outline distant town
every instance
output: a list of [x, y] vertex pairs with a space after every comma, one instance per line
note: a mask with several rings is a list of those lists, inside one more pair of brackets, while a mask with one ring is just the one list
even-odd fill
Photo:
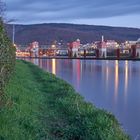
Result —
[[26, 46], [27, 45], [20, 45], [14, 44], [14, 45], [16, 48], [16, 56], [19, 57], [32, 57], [36, 58], [41, 57], [59, 57], [78, 58], [93, 58], [91, 57], [98, 58], [140, 58], [140, 37], [138, 40], [132, 41], [127, 41], [120, 43], [114, 40], [104, 40], [104, 36], [101, 36], [101, 39], [102, 40], [93, 42], [94, 43], [81, 44], [80, 39], [75, 40], [75, 41], [67, 43], [63, 43], [63, 41], [59, 42], [55, 41], [51, 44], [47, 45], [40, 45], [38, 41], [35, 41]]

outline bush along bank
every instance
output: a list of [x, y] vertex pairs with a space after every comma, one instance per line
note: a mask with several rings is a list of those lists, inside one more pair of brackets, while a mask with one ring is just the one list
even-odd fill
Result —
[[2, 94], [3, 90], [4, 87], [7, 82], [8, 81], [11, 74], [14, 68], [15, 62], [15, 49], [10, 41], [7, 36], [3, 26], [3, 23], [0, 19], [0, 95]]
[[9, 83], [6, 87], [5, 92], [5, 98], [6, 102], [5, 107], [1, 110], [0, 115], [0, 137], [5, 140], [68, 140], [128, 140], [129, 138], [123, 131], [120, 126], [118, 122], [113, 115], [103, 110], [98, 109], [90, 103], [86, 103], [80, 95], [76, 93], [74, 89], [67, 83], [51, 74], [47, 73], [36, 66], [30, 63], [22, 61], [17, 61], [16, 65], [16, 69], [14, 74]]

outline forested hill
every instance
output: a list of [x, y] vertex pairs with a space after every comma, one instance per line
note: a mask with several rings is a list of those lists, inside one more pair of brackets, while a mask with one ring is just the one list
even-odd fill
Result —
[[[88, 42], [90, 43], [94, 41], [101, 40], [101, 35], [104, 35], [105, 39], [108, 40], [124, 41], [127, 40], [137, 40], [140, 36], [140, 29], [136, 28], [115, 27], [104, 26], [88, 25], [86, 25], [68, 24], [58, 23], [52, 23], [48, 24], [44, 24], [24, 25], [16, 25], [15, 38], [15, 42], [19, 44], [27, 44], [33, 41], [37, 41], [41, 44], [48, 44], [53, 42], [54, 40], [59, 41], [63, 40], [65, 42], [69, 42], [74, 40], [78, 38], [80, 39], [82, 43], [86, 43]], [[11, 39], [12, 37], [12, 25], [7, 25], [7, 30], [10, 37]]]

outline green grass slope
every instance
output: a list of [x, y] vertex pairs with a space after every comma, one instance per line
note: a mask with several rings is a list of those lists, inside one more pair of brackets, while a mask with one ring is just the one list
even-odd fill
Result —
[[47, 73], [36, 66], [30, 63], [22, 61], [17, 61], [16, 65], [16, 69], [14, 74], [5, 90], [5, 95], [2, 97], [5, 102], [4, 106], [0, 108], [0, 140], [125, 140], [129, 139], [127, 135], [125, 135], [118, 122], [113, 115], [103, 110], [98, 109], [90, 103], [86, 103], [80, 95], [76, 93], [70, 85], [51, 74]]

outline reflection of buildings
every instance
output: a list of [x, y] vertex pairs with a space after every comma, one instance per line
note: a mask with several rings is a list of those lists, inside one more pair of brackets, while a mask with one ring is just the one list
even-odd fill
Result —
[[56, 74], [56, 59], [52, 59], [52, 72], [55, 76]]
[[77, 60], [77, 66], [76, 64], [77, 68], [76, 66], [77, 78], [76, 77], [77, 80], [77, 84], [78, 90], [80, 86], [81, 74], [81, 61], [79, 60]]
[[118, 60], [116, 60], [115, 63], [115, 103], [117, 100], [118, 93], [119, 79], [119, 68], [118, 63], [119, 65]]
[[109, 78], [109, 67], [107, 63], [106, 66], [106, 88], [108, 92], [108, 88]]
[[126, 101], [127, 96], [128, 82], [128, 61], [125, 61], [125, 81], [124, 85], [125, 83], [124, 88], [124, 93], [125, 97], [124, 97]]
[[72, 63], [72, 68], [71, 66], [73, 73], [72, 74], [73, 78], [72, 78], [74, 85], [75, 86], [77, 90], [81, 90], [78, 88], [80, 88], [81, 74], [82, 69], [81, 71], [82, 65], [81, 67], [82, 63], [81, 65], [81, 60], [77, 59], [79, 60], [73, 60]]
[[39, 64], [40, 68], [43, 68], [42, 59], [39, 59]]
[[31, 58], [31, 62], [35, 64], [35, 65], [39, 65], [39, 59], [37, 59], [33, 58], [32, 60]]

